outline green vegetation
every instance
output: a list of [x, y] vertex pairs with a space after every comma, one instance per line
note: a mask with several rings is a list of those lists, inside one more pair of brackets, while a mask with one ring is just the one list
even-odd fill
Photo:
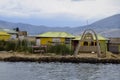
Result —
[[6, 42], [4, 40], [0, 40], [0, 51], [5, 50], [5, 46]]
[[[26, 53], [27, 52], [32, 53], [32, 45], [35, 45], [35, 42], [30, 42], [26, 40], [14, 40], [6, 41], [0, 40], [0, 51], [6, 51], [21, 52], [25, 52]], [[51, 53], [52, 54], [53, 53], [57, 55], [72, 55], [73, 54], [73, 50], [70, 49], [70, 47], [64, 44], [58, 44], [56, 45], [52, 46], [54, 45], [49, 45], [48, 44], [46, 53]]]
[[64, 44], [59, 44], [52, 46], [48, 46], [48, 51], [46, 52], [50, 53], [54, 53], [60, 55], [65, 55], [70, 54], [70, 56], [73, 52], [73, 50], [72, 50], [67, 46]]
[[34, 45], [36, 43], [34, 42], [29, 42], [26, 40], [16, 40], [6, 41], [0, 40], [0, 51], [11, 51], [24, 52], [31, 52], [32, 48], [31, 50], [31, 45]]

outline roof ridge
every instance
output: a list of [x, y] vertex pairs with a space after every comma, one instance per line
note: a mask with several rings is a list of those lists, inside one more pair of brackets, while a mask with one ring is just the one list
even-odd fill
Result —
[[39, 36], [44, 37], [73, 37], [75, 36], [71, 34], [66, 32], [52, 32], [48, 31], [50, 32], [44, 32], [46, 33], [39, 34]]

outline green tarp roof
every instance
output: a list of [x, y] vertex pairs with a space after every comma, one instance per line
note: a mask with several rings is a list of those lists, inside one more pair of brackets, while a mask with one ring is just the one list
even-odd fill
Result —
[[[98, 34], [98, 36], [97, 34], [98, 40], [108, 40], [108, 39]], [[76, 36], [75, 39], [72, 40], [80, 40], [81, 38], [81, 36]], [[95, 41], [95, 36], [93, 36], [93, 37]]]
[[6, 29], [0, 28], [0, 31], [9, 33], [10, 34], [16, 34], [18, 33], [14, 30], [10, 29]]
[[73, 38], [76, 37], [71, 34], [64, 32], [46, 32], [37, 36], [38, 37], [58, 37], [69, 38]]
[[[80, 40], [81, 38], [81, 36], [76, 36], [76, 37], [71, 34], [64, 32], [46, 32], [37, 36], [38, 37], [62, 37], [66, 38], [64, 37], [69, 38], [75, 38], [72, 40]], [[97, 34], [98, 40], [108, 40], [108, 39], [98, 34], [98, 36]], [[92, 37], [95, 39], [95, 36]]]

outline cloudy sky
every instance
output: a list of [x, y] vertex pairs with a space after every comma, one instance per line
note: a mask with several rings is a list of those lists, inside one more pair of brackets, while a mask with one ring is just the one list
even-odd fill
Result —
[[44, 25], [52, 27], [60, 27], [69, 26], [73, 27], [85, 25], [86, 25], [88, 21], [88, 24], [94, 23], [93, 22], [109, 16], [115, 15], [120, 13], [120, 0], [0, 0], [0, 20], [10, 21], [11, 22], [28, 23], [36, 25]]

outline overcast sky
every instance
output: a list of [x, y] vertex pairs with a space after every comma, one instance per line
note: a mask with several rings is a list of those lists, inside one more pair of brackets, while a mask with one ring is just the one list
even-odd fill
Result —
[[86, 25], [88, 20], [88, 24], [92, 23], [93, 22], [109, 16], [115, 15], [120, 13], [120, 0], [0, 0], [0, 19], [2, 20], [14, 22], [27, 23], [28, 23], [36, 25], [44, 25], [48, 26], [59, 27], [69, 26], [73, 27], [85, 25]]

